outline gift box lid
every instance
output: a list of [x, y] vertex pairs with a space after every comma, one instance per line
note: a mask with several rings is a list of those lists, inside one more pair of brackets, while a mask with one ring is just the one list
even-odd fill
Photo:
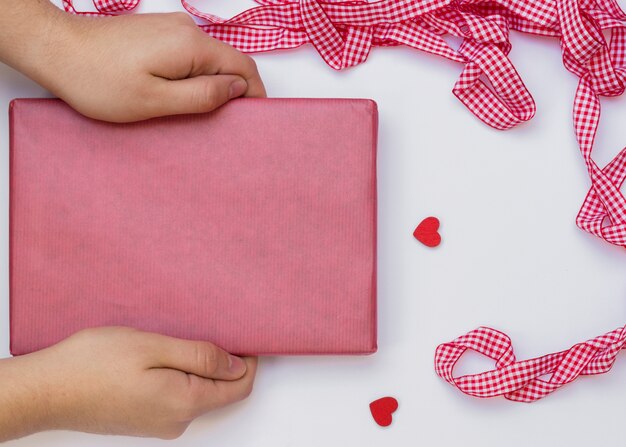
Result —
[[121, 325], [188, 339], [208, 340], [235, 354], [362, 354], [376, 351], [376, 168], [377, 110], [374, 101], [358, 99], [235, 99], [212, 113], [169, 117], [128, 124], [112, 124], [85, 118], [58, 99], [17, 99], [10, 105], [10, 341], [12, 354], [18, 355], [44, 348], [86, 327]]

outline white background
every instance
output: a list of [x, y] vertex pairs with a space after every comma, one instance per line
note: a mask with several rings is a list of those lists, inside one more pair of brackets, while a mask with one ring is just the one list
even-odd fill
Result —
[[[539, 110], [533, 121], [508, 132], [493, 131], [473, 117], [450, 93], [462, 66], [406, 48], [376, 48], [365, 64], [339, 73], [325, 66], [312, 47], [255, 56], [270, 97], [365, 97], [377, 100], [380, 114], [379, 165], [379, 353], [369, 357], [262, 358], [254, 393], [248, 400], [196, 420], [183, 437], [168, 444], [174, 446], [317, 446], [501, 445], [615, 445], [623, 443], [626, 391], [626, 359], [623, 354], [609, 374], [581, 379], [533, 405], [512, 403], [500, 398], [483, 400], [467, 397], [437, 377], [432, 366], [435, 347], [481, 325], [490, 325], [511, 335], [519, 359], [556, 351], [626, 324], [626, 253], [578, 230], [573, 221], [590, 184], [572, 132], [571, 109], [577, 79], [562, 67], [557, 40], [512, 34], [512, 59], [535, 99]], [[8, 119], [0, 118], [0, 245], [0, 356], [8, 356]], [[602, 99], [603, 117], [594, 157], [603, 167], [626, 142], [626, 98]], [[160, 446], [164, 441], [56, 432], [37, 435], [6, 444], [12, 446]], [[48, 96], [41, 88], [5, 66], [0, 66], [0, 108], [5, 110], [13, 97]], [[437, 249], [428, 249], [412, 239], [412, 230], [423, 217], [437, 215], [442, 222], [443, 243]], [[369, 414], [368, 402], [384, 395], [396, 396], [400, 405], [391, 427], [378, 428]], [[250, 0], [202, 1], [206, 10], [228, 16], [254, 5]], [[182, 9], [177, 0], [145, 1], [140, 11], [169, 11]], [[490, 363], [473, 358], [459, 366], [457, 374], [492, 367]]]

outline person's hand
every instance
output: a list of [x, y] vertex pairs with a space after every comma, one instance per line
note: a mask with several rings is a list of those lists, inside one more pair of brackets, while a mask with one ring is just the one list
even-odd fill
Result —
[[22, 71], [83, 114], [93, 118], [115, 122], [128, 122], [166, 115], [211, 111], [234, 97], [265, 97], [265, 90], [253, 59], [230, 46], [208, 36], [197, 27], [191, 17], [186, 13], [146, 14], [100, 18], [73, 16], [58, 11], [49, 28], [48, 38], [39, 53], [34, 52], [36, 60], [28, 64], [21, 60]]
[[[251, 392], [257, 364], [257, 359], [235, 357], [207, 342], [186, 341], [131, 329], [114, 327], [84, 330], [54, 346], [32, 354], [0, 361], [0, 380], [21, 406], [12, 410], [13, 417], [25, 416], [27, 428], [18, 420], [12, 422], [24, 428], [17, 436], [48, 429], [65, 429], [96, 433], [132, 435], [172, 439], [181, 435], [193, 419], [206, 412], [247, 397]], [[0, 391], [0, 402], [10, 399]], [[0, 441], [2, 437], [3, 422], [0, 417]], [[10, 427], [11, 421], [4, 421]]]

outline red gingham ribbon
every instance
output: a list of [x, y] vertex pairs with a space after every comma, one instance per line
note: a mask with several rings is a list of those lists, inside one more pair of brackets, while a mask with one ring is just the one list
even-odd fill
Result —
[[93, 2], [98, 12], [80, 12], [75, 9], [73, 5], [73, 0], [63, 0], [64, 8], [68, 13], [92, 16], [111, 15], [118, 14], [130, 11], [137, 7], [140, 1], [141, 0], [94, 0]]
[[[626, 247], [626, 200], [620, 190], [626, 176], [626, 147], [604, 169], [597, 166], [591, 155], [600, 116], [600, 96], [620, 96], [626, 87], [626, 15], [614, 0], [385, 0], [372, 2], [365, 0], [256, 0], [257, 6], [228, 19], [202, 12], [193, 5], [191, 0], [180, 0], [187, 11], [206, 23], [198, 25], [207, 33], [245, 52], [258, 52], [293, 48], [310, 42], [329, 66], [338, 70], [364, 62], [373, 46], [404, 45], [466, 64], [453, 89], [454, 95], [474, 114], [485, 123], [497, 129], [509, 129], [532, 118], [536, 112], [533, 99], [507, 56], [511, 48], [508, 30], [559, 38], [564, 67], [580, 78], [574, 101], [573, 114], [575, 132], [591, 181], [591, 186], [576, 220], [580, 228], [612, 244]], [[480, 397], [504, 396], [514, 401], [533, 402], [580, 376], [608, 372], [625, 342], [626, 326], [562, 352], [516, 363], [510, 340], [506, 335], [489, 328], [480, 328], [437, 348], [434, 360], [437, 374], [467, 394]], [[496, 369], [485, 373], [453, 378], [452, 371], [455, 364], [468, 348], [496, 360]], [[77, 14], [112, 15], [132, 11], [141, 0], [94, 0], [98, 13], [83, 13], [75, 11], [71, 0], [63, 0], [66, 11]], [[464, 39], [456, 51], [443, 38], [447, 34]], [[610, 30], [611, 37], [608, 43], [602, 34]]]
[[[575, 379], [580, 375], [594, 375], [608, 372], [615, 361], [617, 355], [626, 342], [626, 326], [583, 343], [578, 344], [567, 350], [524, 361], [516, 361], [510, 338], [501, 332], [485, 327], [481, 327], [451, 342], [442, 344], [437, 348], [435, 356], [435, 368], [438, 375], [468, 395], [484, 398], [501, 395], [510, 400], [521, 402], [532, 402], [538, 400]], [[468, 350], [473, 350], [496, 361], [496, 370], [458, 377], [453, 377], [453, 369], [457, 361]], [[540, 378], [547, 375], [551, 377]]]

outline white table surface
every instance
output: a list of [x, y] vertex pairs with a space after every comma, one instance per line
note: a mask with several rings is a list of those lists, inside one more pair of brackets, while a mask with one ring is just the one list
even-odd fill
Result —
[[[431, 446], [612, 445], [622, 444], [626, 396], [626, 358], [619, 357], [610, 374], [581, 379], [533, 405], [512, 403], [500, 398], [484, 400], [467, 397], [434, 375], [433, 354], [436, 346], [480, 325], [490, 325], [511, 335], [519, 359], [564, 349], [626, 323], [626, 253], [576, 229], [574, 219], [590, 184], [572, 132], [571, 109], [577, 78], [562, 67], [557, 40], [513, 34], [511, 57], [535, 99], [539, 110], [533, 121], [508, 132], [494, 131], [477, 120], [450, 93], [462, 66], [406, 48], [375, 48], [365, 64], [339, 73], [327, 67], [311, 47], [254, 56], [271, 97], [365, 97], [377, 100], [380, 114], [379, 163], [379, 353], [368, 357], [284, 357], [262, 358], [253, 394], [248, 400], [198, 419], [180, 439], [168, 443], [173, 446]], [[0, 118], [0, 291], [0, 356], [8, 356], [8, 119]], [[602, 99], [602, 121], [594, 155], [602, 167], [626, 144], [626, 98]], [[5, 444], [9, 446], [157, 446], [165, 441], [50, 431]], [[6, 110], [11, 98], [48, 96], [44, 90], [8, 67], [0, 65], [0, 108]], [[434, 251], [421, 245], [411, 237], [415, 225], [428, 214], [440, 217], [444, 242]], [[368, 402], [384, 395], [396, 396], [400, 405], [390, 428], [379, 428], [369, 415]], [[210, 10], [228, 16], [253, 5], [250, 0], [204, 1]], [[181, 10], [178, 0], [143, 1], [140, 12]], [[477, 357], [460, 364], [457, 373], [478, 371], [493, 365]]]

